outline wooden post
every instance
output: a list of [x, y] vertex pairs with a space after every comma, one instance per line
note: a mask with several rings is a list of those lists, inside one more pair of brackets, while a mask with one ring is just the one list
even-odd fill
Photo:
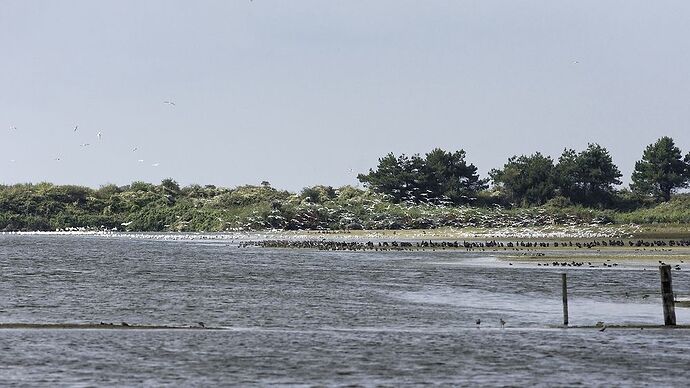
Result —
[[568, 326], [568, 311], [567, 290], [567, 282], [566, 273], [562, 273], [562, 288], [563, 310], [563, 318], [564, 326]]
[[664, 322], [665, 326], [676, 326], [676, 319], [674, 305], [674, 298], [672, 286], [671, 267], [670, 265], [661, 265], [659, 268], [660, 272], [661, 284], [662, 302], [663, 306]]

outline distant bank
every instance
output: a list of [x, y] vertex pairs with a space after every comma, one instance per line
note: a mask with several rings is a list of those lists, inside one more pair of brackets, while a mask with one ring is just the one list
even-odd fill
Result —
[[399, 200], [375, 191], [348, 186], [337, 188], [326, 186], [308, 187], [297, 193], [276, 189], [266, 182], [260, 185], [247, 185], [234, 188], [194, 185], [181, 187], [170, 178], [158, 184], [137, 182], [124, 186], [107, 185], [97, 189], [71, 185], [56, 185], [49, 183], [8, 185], [0, 186], [0, 231], [107, 230], [153, 232], [220, 232], [274, 230], [352, 231], [363, 230], [425, 230], [443, 228], [513, 228], [546, 226], [607, 225], [637, 224], [654, 226], [669, 225], [670, 229], [690, 224], [690, 194], [676, 194], [668, 202], [643, 204], [629, 209], [623, 208], [586, 207], [559, 200], [550, 201], [540, 206], [519, 206], [485, 197], [468, 204], [458, 205], [434, 201]]

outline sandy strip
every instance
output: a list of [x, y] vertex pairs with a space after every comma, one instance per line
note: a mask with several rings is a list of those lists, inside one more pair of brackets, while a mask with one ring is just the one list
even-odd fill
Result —
[[109, 330], [113, 329], [126, 330], [131, 329], [142, 330], [159, 330], [163, 329], [168, 330], [178, 330], [182, 329], [187, 330], [223, 330], [220, 328], [194, 326], [177, 326], [155, 325], [140, 325], [128, 324], [130, 325], [114, 324], [64, 323], [0, 323], [0, 329], [98, 329]]
[[690, 329], [690, 325], [683, 325], [667, 326], [663, 325], [643, 324], [618, 325], [612, 324], [612, 325], [606, 324], [605, 329], [603, 330], [604, 326], [589, 325], [591, 326], [553, 326], [557, 329], [559, 327], [565, 329], [596, 329], [600, 331], [604, 331], [614, 329], [614, 330], [621, 329], [635, 330], [654, 329]]

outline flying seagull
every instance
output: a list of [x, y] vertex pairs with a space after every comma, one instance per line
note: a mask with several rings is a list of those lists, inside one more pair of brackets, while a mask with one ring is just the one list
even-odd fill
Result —
[[154, 164], [153, 162], [152, 167], [157, 167], [161, 164], [157, 162], [155, 163]]
[[99, 131], [97, 135], [98, 139], [101, 140], [102, 136], [102, 132]]
[[136, 152], [138, 149], [138, 147], [134, 147], [132, 150], [132, 152]]
[[165, 104], [167, 104], [173, 106], [177, 105], [172, 101], [166, 100], [162, 102]]
[[77, 125], [76, 124], [73, 131], [76, 132], [77, 131], [79, 126]]
[[17, 127], [13, 125], [12, 124], [9, 128], [9, 130], [17, 130]]

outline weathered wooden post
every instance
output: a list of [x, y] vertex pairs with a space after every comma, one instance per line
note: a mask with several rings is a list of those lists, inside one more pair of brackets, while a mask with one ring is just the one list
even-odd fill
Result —
[[568, 311], [567, 290], [567, 282], [566, 273], [562, 273], [562, 287], [563, 309], [563, 318], [564, 326], [568, 326]]
[[676, 326], [676, 319], [674, 305], [674, 298], [672, 286], [671, 267], [670, 265], [661, 265], [659, 268], [660, 272], [661, 284], [662, 302], [663, 306], [664, 322], [665, 326]]

